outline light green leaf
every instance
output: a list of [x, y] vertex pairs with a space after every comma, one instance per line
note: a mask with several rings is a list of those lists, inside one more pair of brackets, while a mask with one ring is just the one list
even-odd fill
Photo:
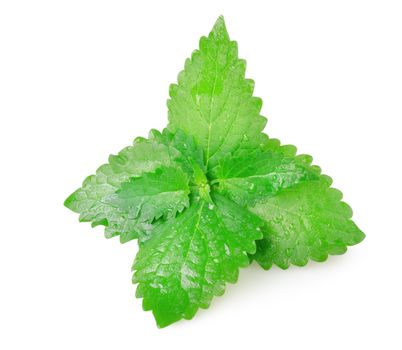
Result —
[[95, 175], [92, 175], [85, 179], [82, 186], [66, 199], [65, 204], [69, 209], [80, 214], [80, 221], [87, 222], [92, 222], [92, 226], [105, 225], [105, 236], [108, 238], [119, 235], [122, 243], [137, 237], [140, 232], [151, 229], [148, 223], [136, 220], [125, 211], [108, 202], [108, 198], [118, 190], [120, 189], [122, 184], [126, 182], [132, 177], [139, 176], [144, 173], [153, 171], [160, 166], [180, 167], [180, 163], [175, 162], [182, 156], [179, 151], [174, 148], [158, 142], [155, 140], [137, 139], [132, 146], [125, 148], [116, 156], [109, 156], [109, 164], [104, 164], [97, 170]]
[[245, 78], [246, 62], [238, 58], [237, 42], [230, 41], [223, 18], [219, 17], [209, 36], [201, 38], [199, 47], [185, 63], [185, 68], [179, 75], [177, 84], [170, 85], [170, 100], [168, 101], [170, 130], [182, 129], [186, 133], [194, 137], [196, 141], [204, 150], [205, 164], [207, 168], [215, 166], [222, 157], [236, 149], [241, 142], [251, 140], [258, 142], [262, 131], [266, 123], [266, 119], [260, 115], [260, 111], [262, 103], [260, 99], [253, 96], [254, 82]]
[[249, 262], [247, 253], [255, 253], [255, 240], [263, 237], [260, 229], [261, 219], [229, 200], [219, 195], [214, 195], [212, 203], [202, 201], [192, 203], [190, 207], [176, 217], [161, 224], [155, 228], [151, 238], [142, 245], [133, 265], [134, 274], [133, 282], [138, 283], [137, 292], [137, 297], [142, 297], [144, 310], [152, 310], [159, 327], [164, 327], [182, 318], [191, 319], [195, 314], [198, 308], [208, 308], [213, 297], [224, 294], [225, 282], [236, 283], [238, 276], [239, 268], [247, 266]]
[[252, 151], [242, 148], [220, 161], [218, 166], [213, 169], [212, 173], [213, 179], [212, 184], [217, 184], [217, 189], [235, 202], [245, 206], [253, 206], [256, 202], [273, 196], [282, 189], [293, 186], [301, 181], [306, 180], [318, 179], [320, 171], [318, 167], [311, 166], [312, 157], [306, 156], [295, 156], [293, 149], [288, 146], [284, 146], [268, 141], [264, 148], [256, 148]]
[[174, 132], [170, 132], [166, 127], [161, 134], [158, 130], [151, 130], [150, 135], [150, 139], [166, 145], [172, 147], [181, 154], [175, 158], [175, 161], [181, 164], [182, 168], [190, 175], [194, 176], [194, 172], [200, 171], [205, 172], [203, 155], [203, 151], [201, 147], [196, 143], [193, 137], [186, 134], [182, 130], [178, 129]]
[[182, 211], [189, 206], [189, 195], [190, 191], [188, 182], [188, 178], [184, 172], [177, 168], [161, 166], [153, 172], [145, 173], [138, 177], [133, 177], [127, 182], [123, 183], [118, 191], [107, 198], [106, 202], [117, 207], [127, 214], [131, 220], [136, 220], [141, 223], [148, 222], [152, 222], [156, 219], [163, 217], [167, 219], [174, 217], [176, 213]]
[[347, 204], [341, 201], [342, 195], [340, 191], [330, 188], [331, 180], [323, 175], [319, 181], [312, 181], [302, 182], [290, 188], [284, 189], [275, 196], [267, 199], [262, 203], [258, 204], [250, 210], [265, 220], [264, 239], [257, 242], [257, 252], [252, 256], [263, 268], [268, 269], [274, 264], [284, 269], [288, 268], [292, 264], [299, 266], [306, 265], [309, 259], [316, 261], [325, 261], [329, 255], [336, 255], [345, 253], [348, 247], [361, 242], [365, 236], [351, 219], [352, 215], [352, 210]]

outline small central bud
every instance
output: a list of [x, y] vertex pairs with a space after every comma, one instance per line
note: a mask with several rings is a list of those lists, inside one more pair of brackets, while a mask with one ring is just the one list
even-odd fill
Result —
[[206, 199], [210, 199], [210, 194], [209, 196], [210, 190], [210, 185], [208, 183], [204, 183], [204, 182], [199, 184], [199, 191], [201, 198]]
[[194, 163], [193, 166], [194, 172], [193, 177], [193, 181], [197, 188], [198, 189], [199, 197], [209, 202], [213, 202], [210, 196], [211, 188], [207, 177], [203, 170], [197, 165], [199, 164]]

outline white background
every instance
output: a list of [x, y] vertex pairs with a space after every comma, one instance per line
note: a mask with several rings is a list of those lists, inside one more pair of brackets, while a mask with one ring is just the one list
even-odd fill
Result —
[[[24, 1], [12, 0], [0, 2], [0, 150], [1, 154], [0, 325], [0, 349], [225, 349], [254, 347], [261, 349], [401, 349], [402, 303], [401, 273], [402, 247], [401, 137], [402, 101], [402, 10], [400, 1], [250, 1], [239, 2], [229, 1]], [[268, 117], [267, 134], [298, 146], [300, 152], [314, 155], [315, 163], [334, 178], [334, 186], [341, 189], [354, 210], [354, 219], [367, 235], [366, 240], [342, 256], [332, 257], [325, 263], [309, 263], [307, 267], [265, 271], [255, 265], [241, 271], [237, 285], [229, 285], [224, 297], [214, 299], [209, 310], [199, 312], [192, 321], [183, 321], [161, 330], [156, 327], [151, 313], [141, 311], [141, 300], [135, 299], [130, 267], [137, 250], [136, 241], [122, 246], [117, 239], [106, 240], [100, 227], [91, 229], [89, 224], [79, 224], [77, 215], [63, 207], [63, 200], [112, 153], [116, 153], [139, 135], [145, 136], [150, 128], [163, 128], [167, 121], [166, 101], [169, 83], [174, 82], [186, 59], [197, 46], [200, 35], [207, 34], [219, 14], [224, 14], [231, 37], [239, 42], [240, 56], [248, 61], [247, 76], [256, 80], [255, 95], [264, 99], [263, 114]]]

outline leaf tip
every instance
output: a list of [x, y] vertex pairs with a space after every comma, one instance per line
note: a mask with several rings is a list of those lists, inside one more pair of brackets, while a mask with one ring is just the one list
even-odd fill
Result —
[[358, 228], [357, 229], [354, 236], [354, 240], [351, 245], [355, 245], [361, 243], [366, 238], [366, 234], [363, 232]]
[[225, 21], [223, 16], [221, 14], [216, 21], [211, 32], [211, 36], [212, 35], [219, 38], [225, 39], [229, 39], [229, 36], [226, 27]]
[[73, 211], [75, 211], [75, 205], [74, 205], [77, 199], [76, 196], [76, 192], [74, 192], [63, 202], [64, 206]]
[[184, 316], [180, 313], [175, 312], [172, 310], [165, 310], [165, 312], [160, 310], [153, 309], [152, 311], [157, 327], [160, 329], [168, 327], [184, 318]]

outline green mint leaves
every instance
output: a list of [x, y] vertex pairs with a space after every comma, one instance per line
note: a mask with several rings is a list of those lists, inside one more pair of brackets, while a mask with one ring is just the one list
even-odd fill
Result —
[[322, 174], [319, 167], [312, 165], [312, 157], [305, 155], [297, 155], [295, 146], [284, 146], [262, 133], [267, 120], [260, 115], [261, 100], [253, 96], [254, 81], [245, 78], [245, 61], [238, 58], [236, 42], [230, 40], [222, 17], [220, 16], [208, 37], [201, 37], [199, 50], [194, 51], [178, 78], [178, 84], [171, 85], [168, 106], [169, 125], [161, 132], [152, 129], [147, 139], [139, 138], [103, 165], [83, 182], [83, 186], [67, 198], [64, 205], [80, 214], [80, 221], [91, 222], [93, 226], [104, 225], [106, 238], [119, 236], [122, 243], [135, 239], [139, 241], [139, 250], [133, 265], [133, 282], [138, 284], [136, 296], [143, 299], [143, 310], [152, 310], [159, 327], [164, 327], [181, 319], [191, 319], [199, 308], [208, 308], [213, 297], [224, 293], [226, 283], [236, 283], [240, 267], [247, 267], [253, 259], [266, 270], [274, 264], [284, 269], [291, 265], [304, 266], [309, 260], [324, 261], [330, 255], [343, 254], [348, 247], [364, 240], [364, 235], [351, 220], [352, 212], [349, 206], [343, 202], [341, 192], [330, 187], [332, 179]]
[[170, 100], [168, 101], [170, 129], [174, 130], [181, 129], [186, 133], [193, 136], [195, 140], [204, 150], [205, 164], [208, 169], [218, 164], [219, 160], [234, 150], [245, 140], [253, 140], [257, 142], [266, 123], [266, 119], [259, 114], [262, 104], [261, 99], [253, 97], [254, 81], [245, 78], [246, 62], [238, 58], [237, 42], [230, 41], [223, 18], [219, 18], [209, 36], [201, 38], [199, 50], [194, 51], [191, 58], [186, 61], [184, 70], [179, 74], [178, 83], [170, 86]]
[[224, 294], [226, 282], [236, 283], [240, 267], [246, 267], [249, 263], [248, 253], [252, 254], [256, 252], [256, 245], [255, 241], [263, 237], [260, 228], [262, 222], [260, 218], [244, 208], [217, 194], [212, 196], [212, 203], [205, 200], [194, 201], [189, 208], [175, 218], [162, 223], [154, 230], [152, 238], [141, 247], [133, 265], [134, 273], [133, 282], [138, 283], [137, 296], [144, 298], [143, 306], [145, 310], [152, 310], [159, 326], [164, 327], [182, 318], [191, 319], [199, 308], [208, 308], [213, 297]]

